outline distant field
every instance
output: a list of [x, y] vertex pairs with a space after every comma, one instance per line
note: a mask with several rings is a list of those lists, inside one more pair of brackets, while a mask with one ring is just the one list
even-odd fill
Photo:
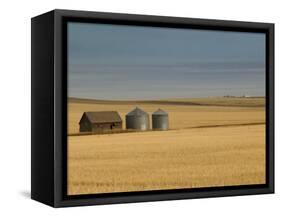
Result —
[[[93, 100], [71, 99], [69, 100], [68, 109], [68, 133], [79, 133], [79, 121], [84, 111], [109, 111], [114, 110], [118, 111], [124, 122], [126, 114], [138, 106], [150, 114], [159, 108], [166, 110], [169, 113], [170, 129], [179, 129], [204, 126], [253, 123], [264, 123], [265, 119], [264, 104], [264, 98], [201, 98], [193, 99], [169, 99], [161, 101], [160, 100], [146, 101], [113, 101]], [[123, 126], [125, 128], [124, 123]]]
[[265, 98], [263, 97], [251, 97], [247, 98], [243, 97], [211, 97], [207, 98], [175, 98], [171, 99], [151, 100], [121, 100], [123, 101], [117, 100], [103, 100], [89, 99], [73, 98], [69, 98], [69, 102], [75, 103], [92, 104], [116, 104], [120, 105], [120, 104], [124, 105], [133, 104], [153, 104], [164, 105], [162, 104], [169, 105], [195, 105], [218, 106], [230, 106], [253, 107], [261, 107], [265, 105]]
[[150, 113], [154, 112], [160, 107], [168, 112], [171, 130], [162, 132], [157, 131], [100, 135], [76, 136], [68, 136], [68, 194], [79, 194], [166, 189], [255, 184], [265, 183], [265, 119], [264, 98], [206, 98], [204, 99], [174, 99], [146, 101], [108, 101], [92, 100], [70, 99], [68, 105], [68, 133], [77, 133], [79, 129], [78, 123], [84, 111], [95, 111], [114, 110], [119, 112], [124, 121], [126, 114], [137, 106]]

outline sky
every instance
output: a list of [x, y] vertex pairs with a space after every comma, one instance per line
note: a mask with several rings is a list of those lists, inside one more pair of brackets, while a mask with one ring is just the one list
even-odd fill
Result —
[[121, 100], [126, 99], [155, 99], [178, 98], [207, 97], [230, 95], [239, 96], [243, 95], [260, 96], [265, 96], [265, 33], [252, 33], [206, 30], [184, 29], [161, 27], [152, 27], [121, 25], [101, 24], [69, 22], [68, 27], [68, 97]]

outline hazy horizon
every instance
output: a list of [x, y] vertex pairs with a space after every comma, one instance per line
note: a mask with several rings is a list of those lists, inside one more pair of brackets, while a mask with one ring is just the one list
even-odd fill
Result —
[[236, 96], [248, 95], [253, 96], [265, 96], [265, 34], [260, 33], [226, 32], [222, 31], [179, 29], [102, 24], [70, 23], [68, 25], [68, 96], [87, 99], [100, 99], [123, 100], [182, 98], [212, 97], [229, 95]]
[[[156, 101], [173, 100], [196, 99], [217, 98], [228, 98], [228, 96], [219, 96], [199, 97], [195, 97], [175, 98], [158, 98], [140, 99], [142, 98], [136, 99], [119, 99], [101, 98], [88, 98], [78, 97], [68, 96], [68, 99], [86, 100], [90, 100], [105, 101], [133, 101], [131, 102], [138, 101]], [[252, 96], [248, 97], [240, 96], [229, 96], [229, 98], [265, 98], [265, 96]]]

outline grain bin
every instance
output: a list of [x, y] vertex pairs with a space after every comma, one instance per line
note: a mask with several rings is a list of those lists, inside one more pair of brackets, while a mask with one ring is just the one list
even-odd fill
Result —
[[168, 113], [160, 109], [159, 109], [153, 113], [152, 116], [152, 129], [155, 130], [168, 130], [169, 126]]
[[130, 112], [126, 115], [126, 127], [127, 129], [144, 130], [148, 130], [149, 128], [149, 117], [148, 113], [144, 112], [144, 111], [137, 107], [132, 111]]

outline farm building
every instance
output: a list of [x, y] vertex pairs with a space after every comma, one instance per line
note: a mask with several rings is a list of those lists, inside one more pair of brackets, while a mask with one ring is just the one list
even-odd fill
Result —
[[169, 126], [168, 113], [162, 110], [163, 109], [159, 109], [153, 113], [152, 116], [152, 129], [157, 130], [168, 130]]
[[122, 129], [122, 120], [118, 112], [114, 111], [102, 111], [100, 112], [84, 112], [79, 123], [80, 127], [80, 132], [100, 132], [113, 130]]
[[130, 112], [126, 115], [126, 127], [127, 129], [144, 130], [148, 130], [150, 126], [149, 121], [149, 117], [148, 113], [144, 112], [144, 111], [137, 107], [132, 111]]

